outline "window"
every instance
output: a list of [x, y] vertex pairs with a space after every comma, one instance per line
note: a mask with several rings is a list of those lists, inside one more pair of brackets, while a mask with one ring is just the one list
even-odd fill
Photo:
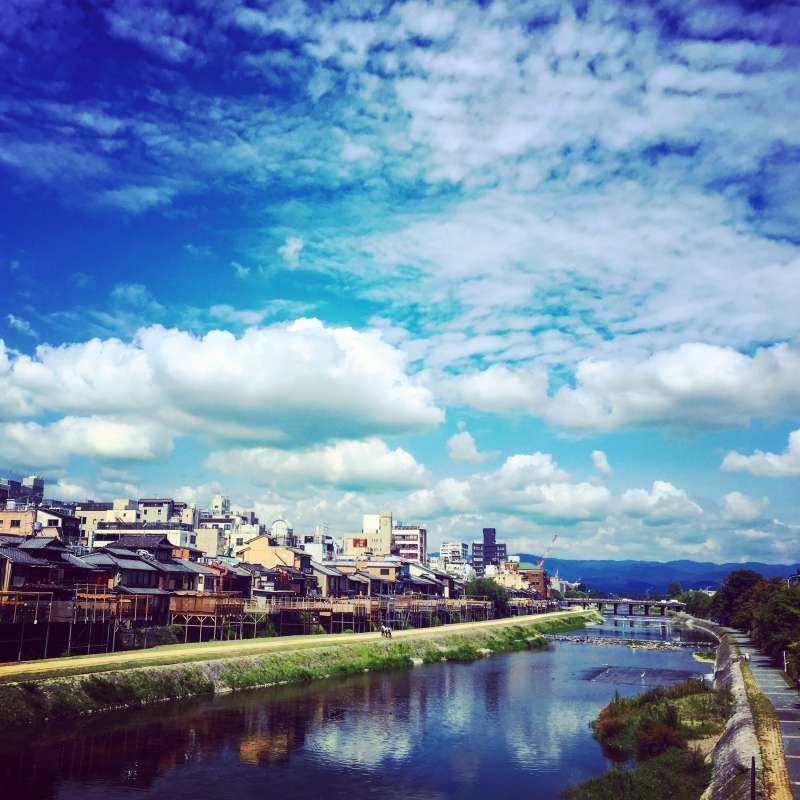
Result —
[[21, 520], [17, 519], [11, 519], [10, 522], [10, 527], [13, 528], [17, 528], [21, 527]]
[[380, 575], [383, 576], [387, 576], [390, 574], [390, 570], [387, 568], [381, 568], [380, 571]]
[[56, 519], [48, 519], [47, 522], [47, 526], [57, 526], [58, 524], [58, 520]]

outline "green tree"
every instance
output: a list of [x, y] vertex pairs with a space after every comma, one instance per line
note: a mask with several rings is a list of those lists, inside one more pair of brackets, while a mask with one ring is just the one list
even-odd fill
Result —
[[667, 585], [666, 593], [668, 598], [678, 598], [683, 592], [683, 588], [680, 582], [676, 581], [672, 581]]
[[710, 596], [704, 592], [700, 591], [689, 591], [680, 595], [678, 599], [686, 604], [686, 612], [694, 617], [703, 618], [708, 618], [712, 600]]
[[466, 583], [465, 592], [468, 596], [481, 597], [485, 597], [493, 602], [495, 607], [495, 613], [497, 617], [509, 617], [508, 594], [506, 590], [494, 581], [488, 578], [475, 578]]
[[735, 616], [741, 621], [741, 613], [737, 615], [738, 608], [749, 602], [750, 593], [756, 585], [763, 581], [763, 577], [752, 570], [744, 569], [734, 571], [728, 574], [719, 590], [714, 595], [709, 611], [710, 617], [724, 625], [733, 625]]

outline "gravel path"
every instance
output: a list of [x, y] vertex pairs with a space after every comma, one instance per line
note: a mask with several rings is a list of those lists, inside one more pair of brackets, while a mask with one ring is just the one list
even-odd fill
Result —
[[[322, 646], [361, 643], [380, 640], [380, 631], [371, 633], [298, 636], [177, 645], [113, 653], [0, 664], [0, 678], [3, 682], [53, 676], [60, 674], [79, 674], [111, 669], [123, 669], [151, 664], [175, 664], [188, 661], [258, 655], [264, 653], [295, 650]], [[473, 630], [554, 619], [575, 615], [574, 610], [477, 622], [453, 624], [421, 629], [399, 630], [393, 633], [393, 639], [418, 638], [446, 633], [463, 633]]]

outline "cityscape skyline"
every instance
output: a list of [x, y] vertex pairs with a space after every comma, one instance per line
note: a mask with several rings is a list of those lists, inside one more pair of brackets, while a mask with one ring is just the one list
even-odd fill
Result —
[[427, 526], [429, 548], [495, 526], [510, 552], [542, 553], [557, 532], [554, 556], [779, 563], [800, 561], [800, 279], [797, 24], [788, 7], [746, 8], [720, 1], [690, 10], [673, 3], [510, 4], [394, 3], [377, 10], [339, 3], [313, 10], [300, 4], [226, 2], [201, 7], [125, 2], [76, 9], [36, 0], [0, 8], [0, 62], [8, 76], [1, 102], [0, 168], [5, 192], [0, 242], [0, 474], [47, 475], [53, 496], [66, 501], [163, 496], [203, 505], [220, 492], [264, 519], [287, 518], [299, 530], [324, 522], [340, 533], [379, 508]]

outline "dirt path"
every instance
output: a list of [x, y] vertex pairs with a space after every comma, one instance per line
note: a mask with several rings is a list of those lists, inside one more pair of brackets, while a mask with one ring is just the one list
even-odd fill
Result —
[[[164, 646], [143, 650], [0, 664], [0, 681], [5, 682], [132, 668], [156, 664], [161, 665], [239, 656], [250, 656], [273, 652], [287, 651], [331, 645], [355, 644], [379, 640], [382, 635], [378, 632], [355, 634], [313, 635], [189, 644]], [[530, 616], [507, 618], [480, 622], [462, 623], [429, 628], [394, 631], [393, 639], [421, 638], [449, 633], [463, 633], [473, 630], [550, 620], [576, 615], [574, 611], [562, 611]]]

